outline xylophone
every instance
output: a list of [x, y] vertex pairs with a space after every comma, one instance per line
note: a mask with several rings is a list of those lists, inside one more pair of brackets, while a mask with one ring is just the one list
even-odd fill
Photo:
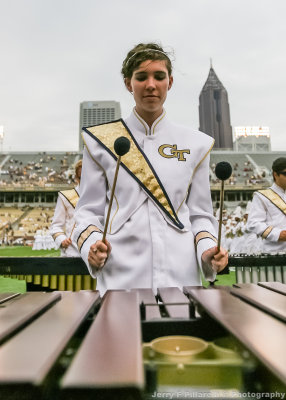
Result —
[[285, 254], [265, 254], [253, 255], [241, 254], [237, 254], [230, 257], [228, 266], [235, 268], [236, 278], [236, 283], [256, 283], [260, 281], [277, 281], [282, 283], [286, 283], [286, 259]]
[[30, 292], [21, 295], [14, 293], [0, 294], [0, 398], [12, 400], [43, 399], [47, 400], [104, 399], [120, 400], [172, 398], [206, 398], [227, 399], [240, 398], [249, 399], [266, 397], [280, 400], [286, 389], [286, 285], [275, 282], [258, 284], [237, 284], [234, 288], [216, 287], [205, 289], [201, 287], [159, 288], [156, 297], [150, 289], [110, 290], [101, 298], [97, 291], [62, 292], [58, 291], [42, 293]]

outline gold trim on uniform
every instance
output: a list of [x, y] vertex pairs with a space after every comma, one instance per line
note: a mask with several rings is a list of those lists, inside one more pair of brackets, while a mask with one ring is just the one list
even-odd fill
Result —
[[195, 242], [197, 246], [198, 244], [198, 242], [203, 239], [207, 238], [211, 239], [217, 243], [217, 239], [210, 233], [206, 231], [201, 231], [203, 232], [199, 232], [195, 237]]
[[61, 235], [65, 235], [65, 233], [63, 232], [56, 232], [58, 233], [54, 233], [52, 236], [54, 240], [59, 236]]
[[156, 122], [153, 128], [153, 136], [155, 133], [155, 129], [156, 127], [161, 121], [165, 116], [166, 115], [166, 111], [164, 110], [162, 115], [160, 119]]
[[134, 108], [133, 111], [135, 116], [143, 126], [145, 130], [145, 135], [148, 136], [148, 132], [145, 125], [143, 121], [136, 112]]
[[117, 121], [112, 123], [86, 128], [92, 134], [110, 150], [115, 155], [114, 146], [114, 142], [118, 137], [123, 136], [130, 139], [130, 151], [123, 156], [122, 155], [121, 161], [152, 194], [157, 200], [168, 212], [175, 220], [177, 220], [161, 187], [150, 167], [130, 136], [129, 133], [121, 121]]
[[[135, 116], [143, 126], [144, 127], [146, 136], [148, 136], [148, 132], [146, 126], [144, 122], [145, 122], [137, 113], [135, 109], [134, 107], [133, 112]], [[150, 136], [151, 134], [154, 135], [155, 133], [155, 129], [156, 127], [161, 121], [165, 116], [166, 115], [166, 111], [164, 109], [163, 113], [160, 118], [155, 124], [152, 131], [152, 134], [150, 130]]]
[[176, 212], [178, 215], [178, 213], [180, 209], [187, 197], [189, 192], [189, 189], [193, 179], [193, 177], [196, 171], [200, 165], [205, 159], [211, 151], [214, 145], [215, 141], [213, 140], [212, 144], [206, 153], [196, 166], [194, 169], [193, 173], [190, 180], [186, 194]]
[[263, 190], [260, 190], [257, 192], [261, 194], [269, 200], [281, 211], [286, 215], [286, 204], [282, 198], [274, 191], [271, 189], [267, 189]]
[[60, 191], [60, 192], [71, 204], [75, 209], [77, 203], [79, 199], [79, 195], [75, 189], [72, 189], [68, 190]]
[[89, 225], [80, 235], [77, 241], [78, 249], [80, 250], [83, 244], [87, 239], [93, 232], [97, 232], [102, 233], [102, 231], [94, 225]]
[[266, 228], [264, 232], [263, 232], [261, 236], [262, 236], [262, 238], [266, 239], [273, 229], [273, 228], [274, 227], [270, 226]]

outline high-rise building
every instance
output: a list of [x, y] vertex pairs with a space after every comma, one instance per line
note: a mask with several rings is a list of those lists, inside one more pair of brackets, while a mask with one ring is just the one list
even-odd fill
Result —
[[81, 151], [83, 147], [83, 142], [81, 134], [82, 128], [110, 122], [121, 118], [121, 114], [120, 103], [115, 101], [85, 101], [80, 103], [80, 112], [79, 135], [79, 151]]
[[199, 101], [199, 113], [200, 125], [199, 130], [209, 135], [215, 139], [215, 143], [214, 148], [221, 149], [232, 149], [233, 147], [232, 128], [230, 122], [230, 114], [227, 91], [226, 90], [218, 78], [211, 64], [208, 77], [200, 94]]

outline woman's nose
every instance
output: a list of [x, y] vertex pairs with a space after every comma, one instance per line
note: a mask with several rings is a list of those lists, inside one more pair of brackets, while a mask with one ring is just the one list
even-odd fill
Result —
[[156, 84], [155, 86], [155, 81], [154, 77], [149, 77], [146, 82], [146, 87], [147, 89], [151, 89], [155, 88]]

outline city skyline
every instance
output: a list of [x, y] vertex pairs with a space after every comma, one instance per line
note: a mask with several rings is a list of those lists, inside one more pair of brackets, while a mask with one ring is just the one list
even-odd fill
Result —
[[137, 42], [160, 41], [165, 49], [174, 52], [174, 84], [168, 95], [165, 107], [169, 117], [177, 122], [199, 129], [199, 95], [208, 75], [211, 57], [214, 69], [227, 90], [230, 109], [231, 126], [269, 126], [273, 151], [286, 149], [284, 106], [284, 95], [286, 58], [284, 48], [286, 29], [283, 18], [286, 8], [284, 0], [233, 0], [203, 1], [183, 0], [177, 9], [171, 0], [145, 1], [140, 13], [134, 5], [134, 0], [107, 1], [85, 0], [78, 2], [74, 0], [31, 0], [7, 2], [0, 0], [0, 12], [2, 17], [0, 27], [0, 126], [4, 126], [4, 150], [21, 151], [78, 150], [79, 104], [84, 101], [116, 101], [120, 103], [123, 118], [128, 116], [133, 106], [132, 96], [126, 91], [120, 72], [122, 62], [128, 52]]

